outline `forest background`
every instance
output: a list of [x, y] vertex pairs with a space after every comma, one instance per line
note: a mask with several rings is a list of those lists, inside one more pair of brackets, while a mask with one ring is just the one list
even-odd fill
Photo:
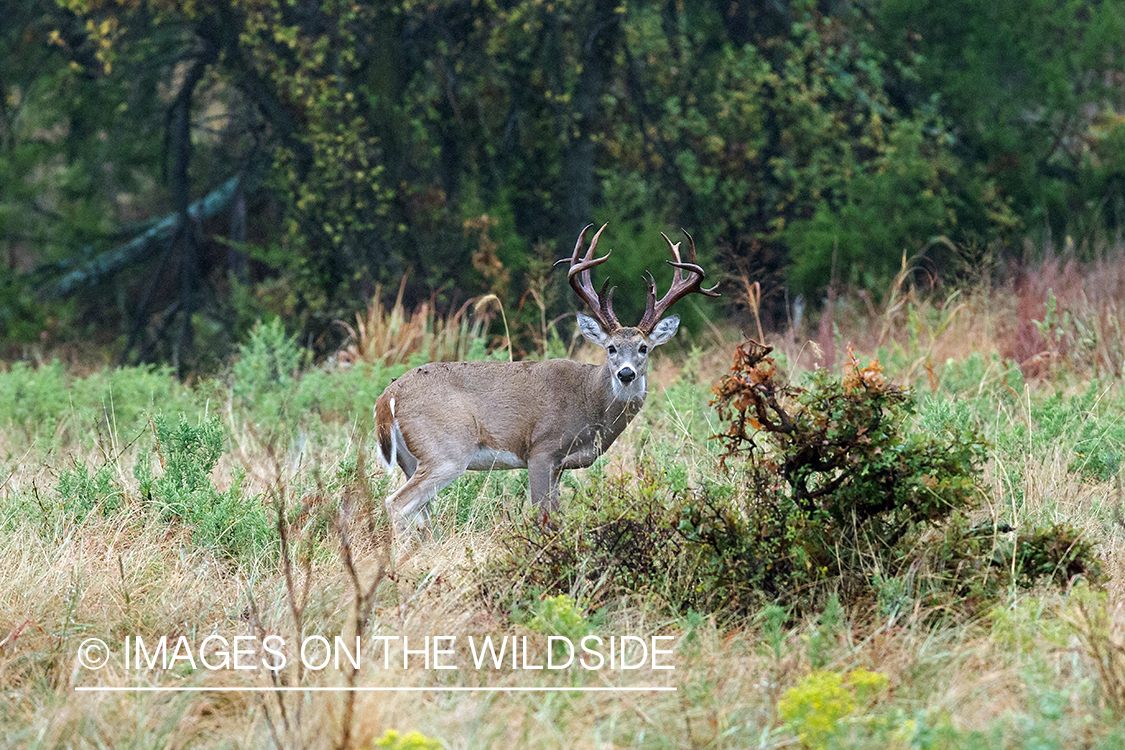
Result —
[[[1084, 261], [1120, 243], [1125, 169], [1125, 3], [1060, 0], [896, 0], [834, 1], [408, 0], [378, 3], [298, 0], [4, 0], [0, 65], [0, 357], [25, 358], [67, 346], [119, 362], [169, 361], [182, 373], [215, 370], [260, 318], [278, 316], [320, 355], [336, 350], [348, 332], [338, 324], [378, 296], [454, 311], [469, 298], [492, 292], [507, 310], [518, 351], [573, 305], [552, 262], [566, 254], [585, 223], [609, 221], [622, 318], [639, 314], [645, 269], [657, 270], [666, 253], [657, 232], [692, 231], [706, 266], [747, 291], [760, 281], [761, 316], [778, 326], [821, 306], [830, 286], [884, 291], [905, 261], [928, 281], [1019, 273], [1030, 255], [1054, 246]], [[738, 317], [757, 295], [728, 294], [726, 313]]]
[[[1061, 749], [1125, 748], [1125, 0], [881, 0], [812, 2], [717, 0], [385, 0], [377, 3], [298, 0], [0, 0], [0, 749], [93, 747], [358, 748], [391, 747]], [[393, 377], [429, 360], [602, 356], [570, 336], [576, 301], [554, 261], [569, 254], [583, 225], [609, 221], [601, 246], [622, 321], [638, 320], [647, 269], [667, 289], [669, 252], [658, 232], [690, 231], [722, 299], [676, 305], [686, 324], [653, 361], [646, 407], [595, 466], [563, 476], [562, 510], [546, 525], [526, 509], [526, 472], [469, 472], [434, 499], [433, 537], [394, 555], [384, 502], [399, 480], [374, 465], [371, 405]], [[541, 664], [556, 637], [600, 632], [675, 637], [677, 669], [659, 673], [391, 672], [369, 651], [364, 667], [240, 676], [177, 668], [136, 671], [114, 656], [100, 671], [79, 668], [90, 641], [123, 655], [131, 637], [327, 633], [473, 636], [517, 634]], [[258, 694], [277, 684], [313, 689]]]

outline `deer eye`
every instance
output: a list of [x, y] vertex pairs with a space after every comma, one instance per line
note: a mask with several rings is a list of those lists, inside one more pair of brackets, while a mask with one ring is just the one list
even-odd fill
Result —
[[642, 344], [639, 348], [639, 353], [643, 354], [647, 354], [648, 349], [647, 345]]
[[611, 355], [613, 355], [617, 353], [617, 347], [611, 345], [607, 347], [607, 352]]

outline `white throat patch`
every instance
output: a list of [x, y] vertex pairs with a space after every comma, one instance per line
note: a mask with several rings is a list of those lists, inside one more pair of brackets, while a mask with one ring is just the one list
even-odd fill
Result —
[[627, 385], [623, 383], [615, 374], [611, 379], [612, 391], [615, 400], [632, 400], [643, 399], [646, 395], [647, 377], [643, 375], [636, 378]]

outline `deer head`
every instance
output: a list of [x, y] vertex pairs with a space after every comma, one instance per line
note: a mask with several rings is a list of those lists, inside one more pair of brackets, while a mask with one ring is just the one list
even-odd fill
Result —
[[595, 256], [598, 241], [607, 224], [603, 224], [595, 234], [584, 257], [580, 257], [586, 234], [593, 224], [589, 224], [581, 231], [569, 262], [568, 282], [593, 313], [594, 317], [577, 313], [578, 329], [586, 339], [604, 348], [607, 354], [606, 366], [612, 374], [611, 383], [617, 398], [643, 398], [646, 391], [646, 377], [648, 358], [651, 349], [670, 340], [678, 328], [680, 321], [679, 315], [663, 316], [674, 303], [691, 293], [699, 293], [709, 297], [717, 297], [716, 286], [706, 290], [701, 284], [706, 272], [696, 263], [696, 251], [693, 238], [683, 229], [689, 243], [688, 262], [681, 260], [680, 243], [674, 243], [662, 232], [675, 260], [667, 262], [675, 268], [671, 289], [658, 301], [656, 283], [650, 272], [645, 313], [636, 327], [622, 327], [613, 310], [612, 298], [615, 287], [610, 287], [607, 279], [600, 292], [594, 290], [591, 269], [609, 260], [611, 252], [601, 257]]

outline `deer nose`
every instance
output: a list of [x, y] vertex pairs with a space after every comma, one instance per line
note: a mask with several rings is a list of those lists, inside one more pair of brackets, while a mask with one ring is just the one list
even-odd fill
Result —
[[625, 367], [618, 371], [617, 376], [620, 381], [624, 384], [627, 385], [635, 379], [636, 374], [630, 367]]

